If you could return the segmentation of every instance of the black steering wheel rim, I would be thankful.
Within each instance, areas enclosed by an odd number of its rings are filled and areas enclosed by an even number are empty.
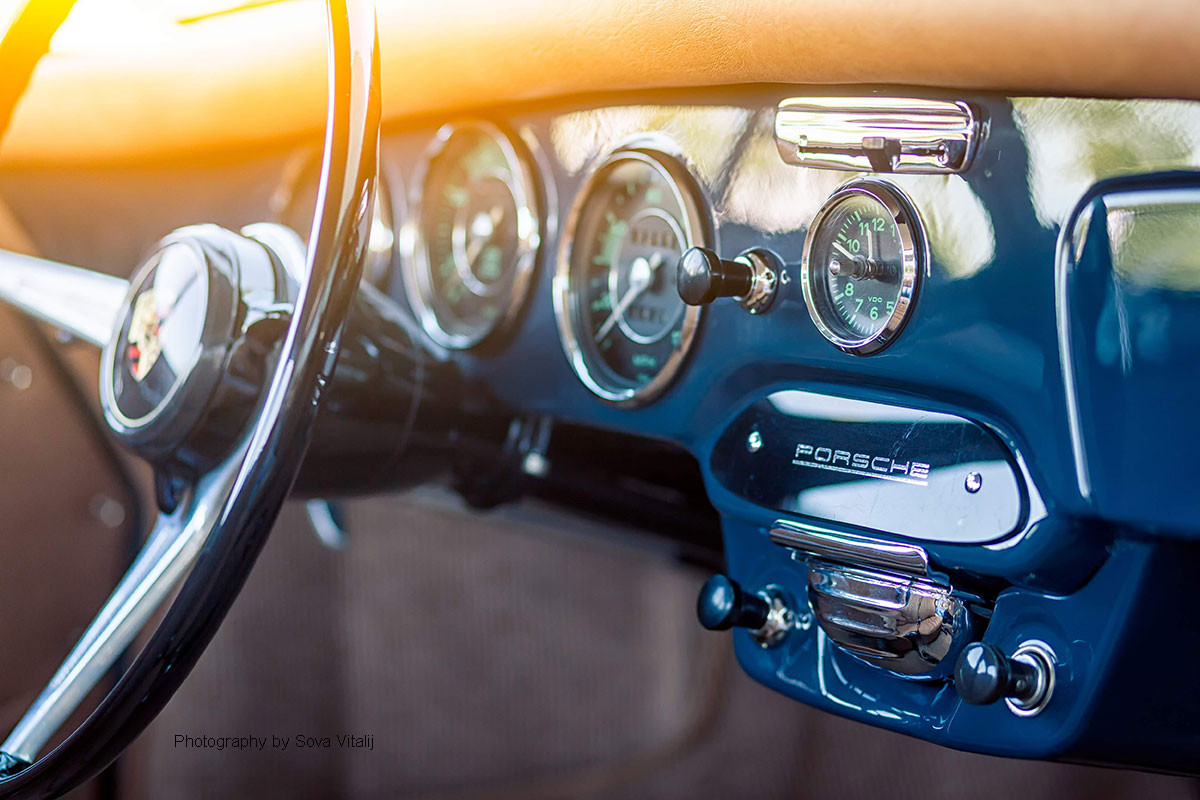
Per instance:
[[[322,396],[336,360],[342,327],[357,289],[369,234],[377,168],[380,113],[378,44],[373,1],[367,0],[327,0],[329,83],[325,144],[317,206],[307,252],[307,276],[300,289],[281,351],[245,443],[245,453],[194,566],[156,630],[122,677],[81,726],[48,753],[27,766],[10,757],[0,768],[11,773],[0,778],[0,798],[59,797],[97,774],[112,761],[145,729],[181,685],[220,625],[246,579],[299,472]]]

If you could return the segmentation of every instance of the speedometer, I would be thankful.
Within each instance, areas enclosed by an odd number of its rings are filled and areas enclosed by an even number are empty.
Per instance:
[[[554,283],[558,320],[564,348],[580,380],[595,394],[612,403],[642,403],[657,397],[676,376],[695,336],[701,309],[684,305],[676,288],[676,265],[682,253],[692,246],[712,246],[711,221],[694,180],[678,160],[657,150],[627,149],[615,152],[593,172],[580,193],[570,217]]]
[[[863,181],[846,186],[834,194],[816,215],[806,240],[802,264],[802,286],[809,313],[820,332],[843,351],[858,355],[874,354],[892,342],[907,321],[917,293],[926,258],[923,233],[914,207],[896,188],[878,181]]]
[[[404,272],[407,294],[426,332],[441,345],[457,349],[470,348],[497,334],[514,321],[527,295],[543,234],[539,192],[531,162],[522,143],[490,123],[479,121],[444,127],[438,134],[416,188],[420,196],[413,201],[415,226]]]

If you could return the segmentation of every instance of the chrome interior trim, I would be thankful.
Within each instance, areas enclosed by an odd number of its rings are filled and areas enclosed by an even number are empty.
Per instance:
[[[162,519],[125,577],[52,680],[0,748],[1,784],[6,796],[57,797],[98,773],[137,735],[172,696],[216,630],[243,583],[301,467],[322,394],[336,363],[343,321],[359,283],[369,235],[379,139],[379,65],[374,7],[370,0],[327,0],[329,81],[327,122],[320,184],[303,274],[290,323],[247,429],[230,456],[199,479],[177,511]],[[172,606],[124,674],[80,727],[43,758],[35,761],[37,753],[124,649],[191,565],[190,573]]]
[[[768,612],[766,620],[760,628],[750,631],[750,637],[765,649],[773,647],[782,642],[794,624],[794,613],[789,607],[787,597],[779,587],[771,586],[757,593],[768,605]]]
[[[1072,355],[1069,290],[1070,286],[1070,275],[1075,265],[1076,239],[1086,235],[1086,230],[1091,221],[1092,211],[1089,204],[1080,210],[1078,217],[1072,222],[1061,226],[1056,244],[1055,275],[1055,307],[1061,370],[1064,386],[1066,410],[1077,484],[1081,497],[1090,502],[1092,493],[1085,441],[1083,434]]]
[[[104,676],[195,561],[222,511],[223,502],[244,460],[247,449],[244,441],[225,461],[198,484],[190,500],[170,515],[160,516],[140,553],[53,676],[0,747],[1,751],[31,764],[41,749]]]
[[[819,561],[810,561],[808,578],[809,600],[816,618],[824,631],[840,648],[869,663],[899,674],[930,679],[946,678],[953,672],[958,651],[970,640],[970,618],[964,602],[953,594],[952,589],[918,578],[850,568]]]
[[[311,528],[320,542],[327,547],[333,550],[341,550],[345,548],[347,537],[346,532],[338,520],[330,501],[323,499],[310,499],[305,502],[305,511]]]
[[[612,405],[634,407],[650,402],[662,394],[675,379],[689,354],[698,330],[703,310],[700,306],[686,306],[680,343],[654,378],[643,387],[614,386],[591,367],[587,337],[581,337],[578,329],[579,299],[572,285],[571,266],[576,230],[587,203],[594,201],[593,195],[606,170],[625,160],[641,161],[659,173],[670,188],[683,214],[684,249],[695,247],[713,247],[715,239],[712,212],[676,146],[660,137],[642,137],[618,148],[594,165],[576,196],[561,237],[555,273],[552,282],[555,314],[563,350],[578,378],[594,394]]]
[[[9,251],[0,251],[0,299],[35,317],[58,327],[98,347],[103,347],[108,341],[124,308],[129,281],[109,275]]]
[[[511,136],[493,123],[483,120],[446,124],[439,129],[416,168],[410,187],[409,213],[405,223],[407,230],[401,237],[401,273],[407,296],[425,332],[438,344],[449,349],[470,349],[495,336],[502,336],[517,320],[529,295],[542,244],[547,240],[547,223],[541,197],[542,172],[536,163],[518,150],[518,144],[526,144],[523,138]],[[510,173],[510,180],[505,181],[514,201],[518,234],[515,263],[505,266],[512,269],[514,277],[502,313],[486,331],[474,336],[449,331],[438,317],[435,308],[428,244],[422,224],[422,208],[427,180],[435,161],[446,149],[455,133],[476,130],[493,141],[503,154]]]
[[[825,559],[851,565],[861,565],[885,568],[916,576],[928,575],[928,555],[924,548],[916,545],[894,542],[860,535],[830,531],[796,522],[780,520],[768,532],[773,543]]]
[[[785,163],[798,166],[866,172],[923,174],[962,172],[968,167],[981,139],[980,124],[967,103],[911,98],[871,97],[792,97],[779,102],[775,118],[775,137],[778,150]]]
[[[813,219],[803,246],[801,266],[801,288],[810,317],[819,331],[827,340],[846,353],[863,356],[874,354],[888,346],[901,332],[914,306],[930,260],[928,242],[919,213],[910,199],[895,185],[875,178],[847,182],[827,199]],[[864,338],[848,338],[833,328],[817,303],[822,291],[817,284],[812,256],[817,230],[831,212],[847,198],[854,195],[863,195],[885,206],[892,219],[901,240],[903,261],[900,292],[891,315],[882,329]]]
[[[1022,643],[1014,652],[1012,658],[1032,666],[1036,676],[1036,683],[1032,696],[1025,701],[1010,697],[1005,697],[1005,704],[1012,713],[1021,717],[1032,717],[1042,712],[1051,700],[1056,684],[1055,653],[1049,645],[1040,640],[1029,640]]]

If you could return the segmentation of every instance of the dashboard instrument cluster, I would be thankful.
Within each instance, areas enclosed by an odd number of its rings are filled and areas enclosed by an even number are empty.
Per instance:
[[[806,222],[804,210],[794,216],[803,237],[793,246],[749,249],[729,261],[716,256],[718,229],[739,175],[726,175],[723,199],[698,174],[714,171],[696,135],[674,137],[650,125],[609,133],[598,115],[580,114],[601,144],[569,172],[534,129],[474,118],[445,124],[426,143],[409,134],[401,146],[386,147],[366,275],[372,284],[400,295],[431,343],[482,361],[512,349],[526,308],[550,302],[561,351],[576,380],[599,402],[614,408],[639,409],[664,397],[680,377],[697,342],[708,303],[728,295],[754,315],[766,313],[780,289],[786,301],[803,303],[813,329],[839,351],[859,356],[875,355],[894,342],[912,317],[924,277],[930,271],[930,246],[918,203],[889,174],[961,172],[979,146],[970,105],[875,98],[856,113],[896,114],[908,109],[918,122],[933,120],[882,163],[876,152],[806,140],[806,152],[790,151],[787,140],[816,108],[815,136],[831,139],[829,99],[783,102],[777,111],[775,144],[782,155],[759,180],[801,164],[837,177]],[[304,214],[315,197],[316,161],[302,157],[277,198],[280,219],[298,230],[306,229]],[[712,261],[701,275],[686,274],[684,254],[696,250]],[[700,119],[727,109],[679,109]],[[694,301],[697,279],[707,295]],[[886,130],[874,123],[867,132],[880,135]]]
[[[719,525],[728,576],[715,576],[700,595],[700,621],[715,629],[733,628],[737,657],[750,675],[779,692],[843,715],[963,748],[1016,755],[1111,760],[1106,742],[1078,725],[1089,714],[1126,715],[1107,688],[1115,661],[1090,654],[1139,651],[1126,637],[1155,615],[1109,599],[1137,585],[1147,600],[1187,579],[1151,542],[1200,538],[1200,498],[1183,483],[1192,472],[1169,448],[1130,457],[1134,419],[1159,431],[1163,442],[1200,438],[1191,384],[1165,367],[1200,337],[1193,241],[1155,233],[1189,231],[1200,216],[1200,138],[1180,142],[1181,132],[1200,130],[1198,103],[950,95],[782,97],[776,87],[698,93],[691,105],[574,103],[560,109],[518,108],[498,118],[454,121],[438,130],[395,130],[384,135],[378,248],[386,260],[369,277],[434,351],[479,387],[477,398],[513,414],[507,440],[522,478],[562,490],[572,469],[600,512],[619,504],[621,480],[651,488],[638,497],[707,497]],[[1153,764],[1172,726],[1130,720],[1122,758]],[[1144,681],[1146,707],[1172,700]],[[691,530],[682,517],[659,516],[672,530]],[[998,685],[1004,671],[1029,677],[1018,685]]]

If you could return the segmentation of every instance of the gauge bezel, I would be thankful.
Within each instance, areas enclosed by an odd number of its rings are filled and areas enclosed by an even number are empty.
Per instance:
[[[387,294],[400,258],[399,240],[405,214],[406,200],[402,181],[396,170],[391,169],[382,157],[378,166],[376,186],[376,201],[378,205],[378,215],[387,225],[392,238],[386,250],[373,251],[368,247],[363,272],[364,280]],[[311,225],[311,209],[301,209],[305,216],[297,226],[295,217],[297,197],[308,185],[312,185],[315,193],[319,193],[318,181],[320,173],[322,152],[304,147],[293,153],[284,165],[283,174],[269,199],[270,219],[296,232],[304,242]]]
[[[471,349],[501,337],[511,329],[523,309],[531,288],[547,226],[541,196],[542,186],[533,157],[523,142],[494,123],[484,120],[468,120],[445,124],[439,129],[413,173],[409,204],[410,213],[406,222],[407,235],[402,236],[401,271],[407,297],[425,333],[438,344],[453,350]],[[490,326],[476,335],[453,333],[444,328],[435,311],[432,301],[431,269],[426,238],[422,229],[422,204],[426,183],[435,160],[444,152],[455,134],[472,129],[493,139],[504,155],[510,178],[505,183],[512,195],[517,214],[518,239],[512,284],[502,312]]]
[[[676,378],[691,350],[703,315],[701,307],[687,305],[680,333],[680,343],[652,380],[642,387],[632,387],[605,380],[603,367],[594,368],[589,362],[588,347],[579,336],[580,315],[579,296],[572,288],[571,265],[577,227],[605,172],[622,161],[631,160],[647,164],[664,179],[681,211],[685,247],[715,247],[715,228],[710,208],[697,180],[686,167],[682,153],[656,138],[653,142],[637,140],[617,148],[592,166],[574,200],[560,243],[553,283],[554,308],[563,350],[576,375],[588,390],[609,404],[629,408],[645,405],[658,398]]]
[[[828,198],[816,214],[806,235],[801,264],[801,285],[807,309],[814,324],[822,335],[839,349],[852,355],[863,356],[878,353],[894,341],[909,319],[918,295],[928,260],[927,243],[922,222],[913,202],[894,184],[875,179],[859,179],[843,185]],[[860,338],[844,336],[826,320],[818,305],[817,292],[822,290],[817,284],[812,268],[812,252],[821,226],[832,212],[848,198],[854,196],[865,196],[881,204],[890,215],[900,238],[902,247],[902,270],[900,292],[893,311],[882,328],[871,336]]]

